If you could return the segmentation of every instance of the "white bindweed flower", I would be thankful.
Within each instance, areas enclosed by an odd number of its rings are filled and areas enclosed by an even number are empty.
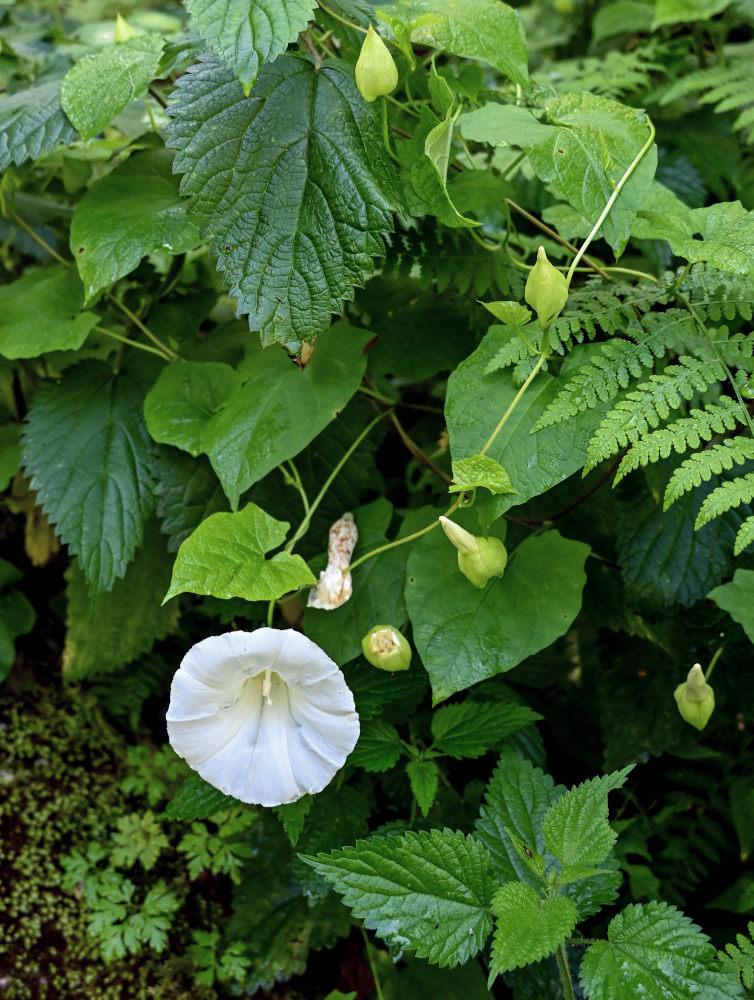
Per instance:
[[[358,740],[360,728],[353,697],[338,666],[313,642],[299,632],[265,627],[251,632],[235,631],[204,639],[189,649],[173,679],[166,724],[172,748],[211,785],[245,802],[271,807],[293,802],[305,794],[320,792],[342,766]]]
[[[332,610],[340,606],[348,600],[352,593],[352,579],[348,568],[358,537],[358,530],[352,514],[347,512],[331,526],[329,533],[327,568],[321,572],[317,588],[310,589],[307,606],[319,609]]]

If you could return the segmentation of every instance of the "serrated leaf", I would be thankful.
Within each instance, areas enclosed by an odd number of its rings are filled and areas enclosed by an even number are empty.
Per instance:
[[[212,362],[175,363],[165,368],[145,399],[146,422],[155,441],[206,453],[233,507],[242,493],[285,460],[298,454],[336,417],[356,391],[367,363],[362,349],[369,334],[340,321],[320,336],[310,361],[302,371],[281,348],[263,349],[258,341],[249,341],[245,358],[236,371],[240,379],[234,391],[223,397],[234,381],[227,366]],[[202,427],[201,414],[207,417]]]
[[[168,537],[168,552],[176,552],[183,541],[188,537],[204,518],[218,512],[227,512],[228,504],[219,482],[206,458],[194,459],[177,449],[156,447],[153,457],[153,472],[156,480],[155,487],[157,514],[161,521],[161,529]]]
[[[413,628],[414,641],[429,674],[435,703],[484,679],[508,671],[527,657],[551,644],[567,630],[581,607],[581,593],[586,580],[584,565],[589,549],[585,544],[564,539],[555,531],[525,539],[515,550],[501,578],[492,578],[481,592],[459,572],[456,551],[441,531],[425,534],[412,547],[407,568],[406,601]],[[476,534],[482,533],[464,510],[453,516],[462,526]]]
[[[64,382],[45,381],[39,388],[28,413],[22,444],[23,462],[41,506],[70,552],[78,557],[92,593],[99,594],[111,589],[117,579],[122,576],[143,536],[143,526],[154,506],[149,457],[149,440],[142,413],[143,395],[140,385],[125,371],[115,376],[106,364],[91,360],[67,369]]]
[[[184,592],[209,595],[224,599],[236,597],[249,601],[275,599],[302,586],[316,584],[316,579],[300,556],[281,551],[268,560],[265,554],[283,544],[290,524],[276,520],[252,502],[236,513],[217,513],[204,520],[180,546],[173,569],[172,580],[164,601]]]
[[[5,170],[11,163],[19,165],[30,159],[35,159],[59,145],[67,145],[75,136],[75,131],[63,112],[60,101],[60,82],[56,80],[39,84],[0,99],[0,170]]]
[[[296,845],[314,801],[313,796],[306,794],[294,802],[276,807],[275,811],[282,824],[286,834],[292,846]]]
[[[189,209],[199,217],[203,232],[214,234],[213,247],[240,312],[248,312],[251,329],[259,330],[264,343],[310,340],[329,326],[332,317],[373,268],[372,258],[384,254],[383,235],[393,230],[392,210],[401,200],[392,164],[383,147],[376,110],[361,98],[348,67],[332,60],[315,67],[307,57],[286,53],[261,69],[248,100],[232,72],[208,56],[179,80],[168,142],[178,150],[174,168],[184,174],[180,192],[191,197]],[[279,204],[290,205],[293,214],[276,210]]]
[[[558,875],[558,885],[566,885],[583,879],[605,874],[610,874],[609,870],[601,868],[595,868],[580,864],[563,865]]]
[[[468,699],[462,703],[445,706],[433,712],[431,728],[436,748],[448,755],[457,759],[478,757],[505,737],[542,717],[525,706],[505,702],[485,703]]]
[[[381,719],[373,719],[362,723],[358,742],[348,759],[348,763],[362,768],[368,772],[379,772],[387,770],[395,765],[402,752],[401,740],[395,728]]]
[[[418,804],[423,816],[426,818],[435,800],[439,783],[439,773],[437,765],[431,760],[412,760],[406,764],[406,771],[409,778],[412,793]]]
[[[63,110],[85,141],[94,138],[133,100],[142,96],[157,73],[163,46],[163,40],[155,35],[139,35],[82,57],[68,72],[62,82],[60,91]]]
[[[232,806],[239,805],[238,800],[221,792],[220,790],[209,784],[197,774],[192,774],[186,779],[181,787],[167,805],[162,815],[166,818],[182,820],[194,820],[207,818]]]
[[[750,640],[754,643],[754,571],[745,569],[736,569],[731,581],[715,588],[707,594],[708,599],[712,600],[742,626]]]
[[[54,265],[38,270],[29,270],[16,280],[0,287],[0,354],[9,359],[32,358],[49,351],[60,350],[76,350],[83,344],[88,334],[97,321],[97,316],[90,312],[80,312],[83,302],[83,288],[75,270],[61,265]]]
[[[173,630],[178,621],[178,606],[161,607],[160,602],[170,579],[170,563],[163,540],[155,524],[145,532],[144,543],[127,569],[125,577],[115,582],[112,590],[93,603],[89,599],[85,577],[74,561],[66,571],[67,589],[66,635],[61,667],[67,679],[72,680],[94,673],[101,674],[115,671],[149,651],[155,642]]]
[[[211,0],[186,0],[186,5],[197,31],[233,70],[248,94],[261,64],[272,60],[286,49],[306,27],[315,5],[308,0]]]
[[[565,896],[542,898],[531,886],[515,881],[501,886],[493,896],[492,909],[497,919],[492,945],[489,983],[490,987],[499,974],[540,960],[553,953],[575,927],[578,917],[574,903]]]
[[[581,215],[592,223],[596,221],[623,175],[649,137],[648,120],[644,113],[602,96],[585,92],[564,94],[544,101],[542,123],[529,112],[514,105],[489,104],[460,118],[458,126],[465,137],[476,141],[519,147],[527,153],[532,166],[540,180],[551,185]],[[631,234],[631,226],[651,187],[657,163],[657,152],[654,144],[643,157],[625,184],[599,231],[619,256]]]
[[[161,248],[175,254],[187,252],[200,242],[198,223],[186,215],[185,206],[178,193],[178,182],[172,173],[173,156],[165,149],[153,149],[133,154],[120,166],[95,183],[84,195],[75,210],[71,223],[70,246],[89,301],[99,291],[135,269],[143,257]]]
[[[454,484],[449,487],[449,492],[453,493],[467,491],[482,487],[486,488],[494,495],[505,493],[514,493],[518,492],[513,486],[507,473],[500,463],[486,455],[479,455],[452,462],[452,468]]]
[[[428,46],[447,51],[459,56],[486,61],[514,82],[528,89],[528,76],[526,42],[519,14],[507,5],[496,0],[465,0],[461,7],[456,0],[398,0],[398,2],[380,7],[380,12],[396,18],[410,27],[412,43],[421,46]]]
[[[303,860],[303,855],[313,855],[339,847],[353,844],[368,834],[368,823],[372,802],[371,796],[352,786],[338,787],[334,783],[313,798],[312,807],[304,825],[298,844],[300,854],[293,860],[293,871],[302,890],[309,900],[321,899],[330,895],[328,883]]]
[[[614,1000],[619,996],[640,996],[648,1000],[728,1000],[744,994],[737,980],[715,960],[715,949],[696,925],[674,907],[661,902],[652,902],[642,905],[631,904],[612,919],[608,927],[608,940],[596,942],[588,947],[581,964],[580,979],[588,1000]]]
[[[618,837],[609,824],[607,798],[609,792],[622,786],[634,765],[628,766],[612,774],[593,778],[569,790],[552,805],[545,815],[542,827],[546,849],[566,865],[597,865],[606,858]]]
[[[416,950],[417,955],[441,966],[453,966],[466,961],[482,948],[491,930],[491,920],[488,909],[496,884],[491,859],[483,846],[459,832],[434,830],[357,842],[355,846],[304,859],[343,896],[343,901],[365,925],[394,946]]]

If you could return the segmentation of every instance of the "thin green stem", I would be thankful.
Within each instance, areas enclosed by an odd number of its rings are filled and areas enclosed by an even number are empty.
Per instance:
[[[390,95],[384,95],[386,100],[397,106],[402,112],[420,119],[421,115],[412,108]]]
[[[266,621],[268,627],[272,627],[274,612],[276,601],[275,599],[269,600],[267,612]]]
[[[556,956],[561,977],[565,1000],[574,1000],[573,986],[568,962],[565,944],[561,944],[556,952]]]
[[[397,539],[372,550],[350,564],[346,571],[350,572],[357,567],[369,559],[391,549],[412,541],[420,537],[439,526],[439,519],[432,522],[424,528],[417,531],[411,534]],[[461,505],[463,495],[462,493],[446,512],[443,516],[447,517],[452,513]]]
[[[364,386],[359,386],[356,390],[372,398],[389,406],[397,405],[395,400],[389,398],[381,394],[375,390],[373,390]]]
[[[671,287],[670,292],[675,295],[679,290],[691,267],[691,262],[687,262],[677,279]]]
[[[375,992],[378,1000],[384,1000],[384,994],[383,994],[379,977],[372,955],[372,947],[367,934],[362,925],[361,932],[364,940],[367,959],[374,982]]]
[[[161,350],[148,346],[116,333],[98,325],[94,325],[93,329],[98,332],[110,337],[122,343],[155,355],[159,357],[164,361],[172,360],[164,354]]]
[[[383,143],[387,154],[397,163],[401,162],[393,151],[390,143],[389,126],[387,111],[387,103],[383,96],[381,99],[381,114]]]
[[[720,646],[713,655],[709,665],[705,673],[705,680],[709,680],[715,666],[723,652],[725,647],[724,646]]]
[[[316,497],[311,503],[308,511],[299,525],[294,534],[285,547],[285,551],[291,552],[298,541],[306,534],[313,516],[333,482],[355,450],[377,424],[387,415],[393,412],[388,408],[373,419],[351,444],[325,481]]]
[[[65,259],[40,236],[20,217],[11,209],[8,210],[11,217],[26,233],[55,259],[66,267],[70,267],[70,262]]]
[[[485,455],[497,437],[507,421],[515,409],[518,403],[546,360],[550,353],[543,352],[540,356],[535,366],[530,374],[521,386],[518,392],[503,415],[487,442],[481,450],[480,454]]]
[[[367,34],[367,30],[336,13],[326,6],[321,0],[317,0],[317,4],[322,11],[333,19],[342,23],[352,29]]]
[[[502,249],[504,245],[502,242],[493,243],[489,243],[478,235],[472,227],[467,230],[473,240],[482,248],[490,252],[496,252]]]
[[[503,180],[511,174],[527,155],[525,152],[523,152],[511,162],[506,169],[499,174],[499,179]]]
[[[507,208],[511,208],[557,242],[573,253],[578,254],[579,252],[576,247],[557,233],[538,218],[510,199],[506,197],[505,202]],[[609,276],[604,268],[582,253],[584,261],[590,268],[607,280],[609,280]],[[511,219],[509,213],[507,218]]]
[[[650,134],[642,149],[639,151],[618,182],[603,210],[586,239],[582,244],[572,262],[566,278],[569,287],[576,267],[584,255],[588,247],[596,235],[622,190],[644,156],[650,148],[655,138],[655,128],[652,122],[648,119]]]
[[[292,460],[288,460],[284,465],[288,467],[286,470],[283,466],[279,467],[283,473],[289,477],[290,483],[300,495],[305,515],[310,512],[310,506],[307,494],[297,468]]]

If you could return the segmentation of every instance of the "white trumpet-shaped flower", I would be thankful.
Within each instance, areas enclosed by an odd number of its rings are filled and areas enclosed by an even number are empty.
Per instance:
[[[211,785],[245,802],[268,806],[287,804],[308,793],[320,792],[342,766],[358,740],[360,728],[352,694],[339,667],[312,641],[296,631],[262,628],[251,632],[235,631],[204,639],[189,649],[173,679],[166,726],[173,749]]]

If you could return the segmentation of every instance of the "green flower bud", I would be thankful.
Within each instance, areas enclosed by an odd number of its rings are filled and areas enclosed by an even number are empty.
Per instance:
[[[398,82],[398,70],[391,54],[379,35],[370,24],[355,67],[355,76],[357,87],[366,101],[371,102],[380,96],[388,94],[394,90]]]
[[[507,563],[507,552],[502,542],[495,538],[481,538],[476,536],[442,515],[439,520],[447,536],[458,551],[458,568],[475,587],[483,589],[491,578],[501,576]]]
[[[362,649],[365,657],[370,664],[380,669],[392,672],[407,670],[410,665],[412,653],[410,645],[400,631],[389,625],[375,625],[362,640]]]
[[[120,42],[125,41],[133,37],[135,37],[136,33],[131,27],[123,16],[118,12],[116,15],[116,20],[114,32],[114,42]]]
[[[547,257],[543,246],[539,246],[537,260],[528,277],[525,288],[525,300],[537,313],[542,329],[546,328],[561,312],[568,298],[568,288],[565,276],[550,263]]]
[[[697,663],[689,671],[686,681],[677,686],[674,695],[679,711],[684,720],[700,730],[704,729],[714,709],[715,701],[713,689],[707,684],[701,665]]]

